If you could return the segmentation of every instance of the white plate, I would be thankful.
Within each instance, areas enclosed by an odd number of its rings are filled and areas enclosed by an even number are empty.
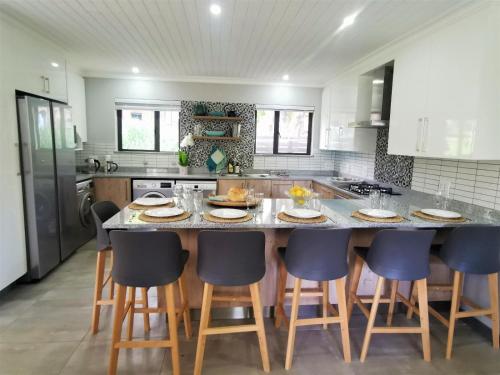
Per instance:
[[[161,198],[147,197],[143,197],[135,200],[134,203],[139,204],[137,205],[150,206],[163,205],[173,202],[172,198]]]
[[[236,219],[245,217],[248,214],[245,211],[236,209],[225,208],[223,209],[215,209],[211,211],[210,212],[210,216],[211,215],[218,218],[227,219]]]
[[[310,219],[319,217],[322,215],[321,212],[314,210],[308,209],[295,208],[291,209],[288,209],[284,211],[285,214],[294,217],[304,219]]]
[[[421,209],[421,212],[428,215],[449,219],[457,219],[462,217],[461,213],[456,212],[438,209]]]
[[[366,208],[364,209],[360,209],[359,212],[364,215],[376,218],[392,218],[397,216],[397,213],[388,210],[376,209],[370,209]]]
[[[165,217],[171,217],[180,215],[184,213],[184,210],[181,209],[177,207],[174,207],[170,208],[159,208],[155,209],[147,210],[144,212],[147,216],[164,218]]]

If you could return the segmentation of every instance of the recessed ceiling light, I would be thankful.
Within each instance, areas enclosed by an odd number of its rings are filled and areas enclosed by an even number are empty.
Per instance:
[[[375,79],[371,82],[374,84],[383,84],[384,82],[384,80],[380,79]]]
[[[59,65],[57,62],[51,62],[51,66],[56,68],[60,66]]]
[[[289,79],[290,78],[288,74],[284,74],[282,77],[283,80],[288,81]]]
[[[139,68],[134,66],[133,68],[132,66],[132,71],[135,75],[136,74],[140,72]]]
[[[347,27],[352,25],[354,22],[357,16],[357,13],[344,17],[343,22],[339,29],[341,30]]]
[[[221,12],[221,6],[217,4],[211,4],[210,7],[210,12],[214,15],[219,15]]]

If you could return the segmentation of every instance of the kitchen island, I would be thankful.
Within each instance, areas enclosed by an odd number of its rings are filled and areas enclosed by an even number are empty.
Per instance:
[[[184,248],[190,251],[190,257],[185,271],[190,293],[190,304],[193,309],[201,307],[202,283],[196,272],[197,248],[197,235],[202,230],[262,230],[266,236],[266,273],[261,283],[262,301],[265,307],[275,305],[278,257],[276,251],[277,247],[286,245],[290,232],[296,227],[312,227],[333,228],[348,227],[353,229],[350,246],[369,246],[376,231],[385,228],[432,228],[438,231],[434,242],[441,243],[451,229],[458,225],[485,224],[500,224],[500,212],[452,200],[447,209],[460,212],[467,220],[463,223],[448,223],[427,221],[411,215],[414,211],[434,206],[433,195],[408,190],[402,196],[390,196],[385,202],[384,208],[394,211],[405,218],[404,222],[392,224],[368,222],[352,217],[352,212],[370,206],[370,199],[344,200],[340,199],[322,200],[321,212],[329,218],[324,224],[295,224],[281,221],[275,217],[277,213],[293,206],[290,199],[264,199],[263,204],[263,212],[259,213],[254,210],[250,210],[254,218],[248,222],[237,224],[220,224],[207,221],[198,213],[183,221],[167,223],[145,223],[138,219],[140,211],[125,208],[103,224],[105,229],[145,229],[172,230],[179,234]],[[432,267],[431,282],[448,282],[449,272],[444,265],[438,264]],[[367,269],[363,274],[359,290],[368,294],[372,291],[374,275]],[[224,292],[237,294],[247,292],[246,288],[229,288]],[[202,210],[207,212],[214,208],[205,202]],[[430,295],[431,299],[442,299],[442,294]],[[242,305],[241,303],[225,302],[226,306]],[[304,287],[316,286],[316,283],[304,283]],[[305,303],[317,304],[317,300],[306,300]],[[404,291],[408,286],[402,283],[400,290]],[[292,285],[293,279],[290,275],[287,284]],[[329,300],[335,303],[335,297],[332,293]],[[351,260],[354,252],[350,251]]]

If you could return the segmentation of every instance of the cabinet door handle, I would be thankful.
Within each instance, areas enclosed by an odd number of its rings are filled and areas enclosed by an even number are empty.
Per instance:
[[[427,117],[424,117],[423,122],[423,126],[422,145],[422,152],[427,152],[427,143],[428,127],[428,123],[429,121]]]
[[[416,148],[414,149],[418,152],[420,152],[421,148],[422,130],[422,118],[418,118],[417,133]]]
[[[47,92],[46,84],[47,80],[46,82],[46,77],[44,76],[39,77],[42,79],[43,88],[42,89],[43,92]]]
[[[44,78],[46,79],[47,87],[47,91],[45,92],[50,93],[50,79],[48,77]]]

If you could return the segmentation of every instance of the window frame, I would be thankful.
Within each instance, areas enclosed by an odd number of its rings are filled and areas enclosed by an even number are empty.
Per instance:
[[[140,149],[124,149],[122,142],[123,142],[122,135],[122,109],[121,108],[114,110],[116,111],[117,127],[117,150],[120,152],[146,152],[150,153],[156,152],[175,153],[175,151],[160,151],[160,113],[162,110],[158,109],[152,110],[154,113],[154,128],[155,148],[154,150]],[[179,134],[180,134],[180,117],[177,125]],[[180,138],[177,144],[179,148],[180,142]],[[140,108],[137,109],[140,110]],[[168,110],[163,110],[164,111]]]
[[[302,112],[308,112],[308,131],[307,148],[305,153],[289,153],[279,152],[279,144],[280,132],[279,134],[280,112],[282,111],[288,111],[283,109],[284,110],[276,109],[274,110],[274,114],[273,153],[256,153],[257,139],[257,113],[260,109],[255,109],[255,121],[256,133],[254,145],[254,155],[272,155],[305,156],[311,156],[312,132],[313,118],[314,114],[314,110],[304,111]],[[287,110],[292,112],[293,110]],[[295,112],[299,112],[297,109]]]

